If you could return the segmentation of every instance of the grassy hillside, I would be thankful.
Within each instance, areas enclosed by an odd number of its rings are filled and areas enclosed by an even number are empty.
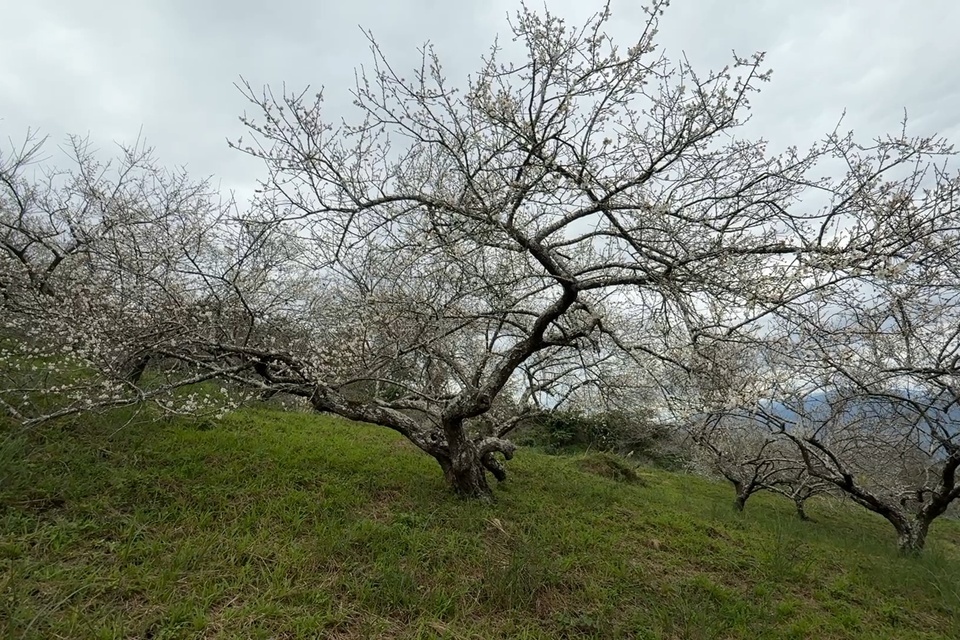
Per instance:
[[[128,424],[124,416],[77,421],[24,435],[7,429],[0,448],[0,638],[609,638],[960,638],[960,524],[937,522],[926,555],[918,560],[897,557],[891,528],[866,513],[824,502],[810,505],[815,524],[796,521],[790,504],[773,496],[756,496],[743,514],[733,513],[729,487],[680,474],[642,469],[638,483],[617,482],[591,471],[603,468],[602,460],[519,452],[493,506],[461,502],[447,493],[435,463],[389,432],[322,417],[247,409],[216,425],[183,422]]]

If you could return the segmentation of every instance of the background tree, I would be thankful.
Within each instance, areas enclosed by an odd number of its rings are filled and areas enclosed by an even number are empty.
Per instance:
[[[794,504],[797,516],[802,520],[809,521],[813,519],[807,514],[806,507],[807,501],[816,496],[824,496],[835,494],[832,484],[809,473],[804,460],[797,460],[794,456],[793,460],[788,459],[781,463],[780,471],[767,481],[766,488],[791,500]]]
[[[882,269],[817,296],[784,317],[779,329],[789,347],[779,356],[792,373],[789,383],[775,386],[759,413],[767,424],[794,443],[804,459],[809,474],[838,488],[859,504],[887,519],[897,531],[899,548],[907,553],[922,550],[930,526],[960,495],[956,474],[960,461],[960,398],[957,384],[960,353],[960,298],[958,265],[957,180],[938,172],[919,200],[904,201],[900,185],[888,185],[891,207],[907,212],[905,222],[924,233],[907,259],[887,261]]]
[[[697,449],[696,466],[709,473],[720,475],[732,484],[736,494],[734,504],[736,510],[743,511],[747,500],[754,494],[770,487],[783,468],[783,462],[778,455],[775,438],[747,416],[741,418],[731,415],[712,415],[698,420],[698,425],[691,429],[691,435]]]
[[[188,383],[198,372],[185,376],[183,368],[166,383],[155,377],[149,387],[140,384],[143,371],[156,346],[183,333],[192,316],[202,313],[203,295],[197,295],[198,255],[213,251],[214,227],[226,219],[231,207],[203,181],[193,181],[184,172],[161,169],[143,143],[120,148],[116,158],[107,160],[83,138],[71,137],[53,161],[44,156],[46,140],[28,133],[23,144],[0,154],[0,327],[4,342],[0,357],[0,408],[28,423],[71,413],[170,397],[173,390]]]

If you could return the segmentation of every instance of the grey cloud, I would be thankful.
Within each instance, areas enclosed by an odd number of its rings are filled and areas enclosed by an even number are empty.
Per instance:
[[[325,87],[331,113],[347,110],[354,66],[370,62],[367,44],[357,24],[370,28],[400,70],[415,65],[418,47],[428,39],[436,45],[452,80],[460,80],[476,67],[496,33],[507,36],[506,15],[519,6],[515,1],[459,2],[432,0],[321,2],[302,0],[279,0],[271,3],[174,1],[143,3],[108,0],[79,3],[72,0],[23,0],[4,12],[9,28],[0,42],[0,58],[8,62],[0,70],[0,135],[18,140],[31,125],[59,140],[69,133],[89,133],[104,148],[113,140],[132,140],[141,128],[165,164],[186,164],[195,174],[220,176],[224,186],[246,190],[260,170],[256,163],[228,149],[224,140],[243,134],[237,117],[246,106],[233,84],[241,74],[255,84]],[[938,132],[960,138],[960,43],[952,33],[960,19],[960,5],[949,0],[809,2],[691,0],[674,2],[662,24],[661,43],[671,57],[683,52],[699,67],[719,67],[729,61],[732,48],[742,55],[766,49],[775,80],[754,101],[755,115],[748,132],[770,139],[775,145],[809,144],[833,126],[844,108],[849,111],[845,125],[868,137],[895,128],[906,107],[917,133]],[[635,39],[644,19],[637,2],[615,0],[612,33],[624,45]],[[551,0],[547,6],[576,23],[601,5],[575,0]]]

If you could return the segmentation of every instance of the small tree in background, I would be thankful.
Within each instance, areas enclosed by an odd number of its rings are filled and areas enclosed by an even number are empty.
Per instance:
[[[775,438],[759,428],[754,421],[728,416],[711,416],[702,420],[697,427],[691,428],[691,436],[697,448],[696,466],[703,471],[720,475],[734,486],[735,494],[734,508],[738,511],[743,511],[747,500],[754,494],[770,487],[783,468],[782,461],[778,458]]]
[[[769,397],[777,399],[758,406],[754,417],[794,444],[804,461],[808,475],[845,493],[855,502],[887,519],[898,533],[898,547],[907,554],[922,551],[930,525],[960,497],[957,469],[960,465],[960,396],[958,390],[960,321],[957,226],[948,222],[957,210],[944,207],[943,218],[935,227],[931,226],[924,247],[908,260],[892,265],[859,288],[845,287],[811,305],[795,309],[797,315],[785,320],[782,330],[790,336],[791,349],[780,356],[792,372],[792,383],[771,388]],[[957,184],[948,185],[955,195]]]
[[[830,495],[836,492],[832,484],[810,474],[802,460],[797,460],[792,463],[782,464],[780,471],[767,481],[767,489],[788,498],[794,503],[797,515],[802,521],[809,521],[813,519],[806,513],[806,503],[811,498],[822,495]]]

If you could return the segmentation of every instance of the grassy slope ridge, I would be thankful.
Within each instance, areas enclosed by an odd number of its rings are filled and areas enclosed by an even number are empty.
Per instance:
[[[619,483],[587,472],[580,460],[519,451],[494,506],[460,502],[446,491],[435,463],[390,432],[325,417],[247,409],[212,427],[184,422],[124,426],[124,416],[77,421],[24,435],[0,434],[0,638],[365,638],[369,637],[476,638],[960,638],[960,523],[936,522],[926,555],[918,560],[897,557],[888,525],[854,508],[817,503],[809,509],[818,523],[798,523],[789,503],[772,496],[755,496],[744,515],[733,513],[729,487],[681,474],[642,470],[640,484]]]

